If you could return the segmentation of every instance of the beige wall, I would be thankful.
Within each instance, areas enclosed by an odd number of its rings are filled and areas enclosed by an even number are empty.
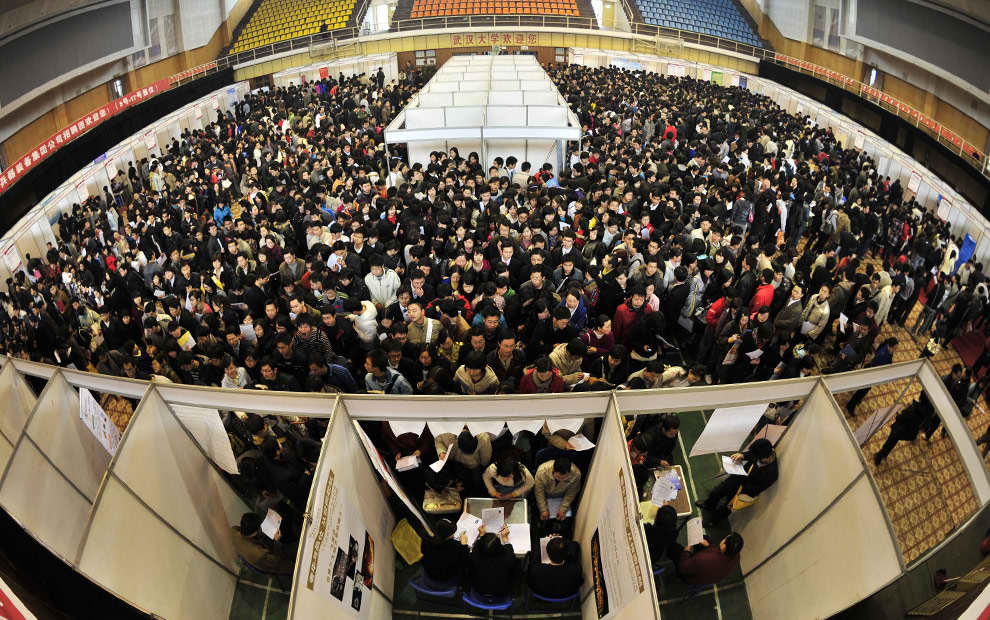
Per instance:
[[[947,127],[982,151],[986,147],[990,130],[975,119],[934,94],[889,74],[884,75],[884,92],[908,104]],[[865,75],[863,62],[806,43],[786,38],[779,31],[768,16],[762,13],[754,0],[739,0],[759,26],[759,34],[770,42],[776,51],[797,58],[809,61],[861,81]]]

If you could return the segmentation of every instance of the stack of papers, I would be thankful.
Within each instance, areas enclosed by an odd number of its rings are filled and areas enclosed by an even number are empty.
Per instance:
[[[547,498],[546,497],[547,507],[551,519],[555,519],[557,514],[560,509],[563,499],[560,497],[551,497]],[[573,517],[573,513],[569,506],[567,513],[565,514],[565,518]]]
[[[668,471],[658,476],[653,487],[651,501],[658,506],[662,506],[668,502],[675,500],[681,487],[681,483],[676,473],[672,471]]]
[[[688,546],[693,546],[702,542],[704,535],[702,520],[700,516],[688,520],[686,524],[687,528],[687,540]]]
[[[274,539],[280,527],[282,517],[272,509],[269,508],[265,519],[261,524],[260,528],[265,535],[272,539]]]
[[[480,526],[482,525],[482,520],[475,516],[465,512],[461,516],[457,523],[457,529],[454,536],[455,540],[460,540],[462,534],[466,536],[466,541],[468,546],[473,546],[479,535]]]
[[[514,553],[518,555],[522,555],[531,551],[530,525],[527,523],[514,523],[508,525],[509,532],[508,539],[508,543],[512,544]]]
[[[495,508],[491,508],[483,509],[481,518],[486,532],[497,534],[502,528],[505,523],[504,518],[504,507],[499,507]]]
[[[396,471],[403,472],[417,468],[420,464],[420,458],[414,455],[399,458],[396,464]]]
[[[744,467],[740,464],[733,461],[731,457],[727,456],[722,456],[721,458],[724,471],[728,474],[733,475],[742,475],[746,477],[747,473]]]

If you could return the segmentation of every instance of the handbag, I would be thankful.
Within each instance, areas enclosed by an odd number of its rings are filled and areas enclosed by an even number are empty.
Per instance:
[[[721,363],[725,366],[732,365],[737,361],[738,357],[740,342],[736,341],[730,348],[723,359]]]
[[[750,496],[742,493],[742,486],[741,484],[733,498],[729,503],[730,512],[736,512],[752,505],[758,500],[758,496],[756,497]],[[754,467],[752,463],[747,471],[747,475],[751,473]]]

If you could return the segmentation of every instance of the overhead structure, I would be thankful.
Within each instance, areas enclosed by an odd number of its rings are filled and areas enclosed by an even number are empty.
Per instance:
[[[482,165],[487,167],[497,157],[515,156],[520,162],[529,161],[535,170],[544,163],[553,163],[556,175],[562,167],[566,141],[579,141],[581,133],[579,121],[535,57],[527,55],[468,55],[451,57],[385,129],[385,142],[391,144],[407,143],[410,161],[428,161],[431,152],[457,148],[460,156],[465,158],[472,152],[478,153]]]

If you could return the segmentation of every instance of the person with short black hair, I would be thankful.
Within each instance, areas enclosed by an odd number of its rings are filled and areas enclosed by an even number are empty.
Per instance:
[[[234,545],[238,555],[242,558],[246,564],[254,569],[268,574],[279,575],[291,575],[294,567],[294,554],[286,553],[286,547],[279,542],[282,538],[281,529],[275,533],[275,539],[269,539],[261,530],[262,518],[253,512],[243,513],[239,526],[232,526]]]
[[[696,505],[703,510],[715,513],[709,524],[716,524],[724,520],[734,508],[733,503],[737,501],[740,505],[754,503],[760,494],[776,482],[778,475],[778,463],[773,444],[767,438],[759,438],[754,441],[745,452],[731,455],[733,461],[744,465],[749,475],[729,475],[711,491],[706,499],[696,501]]]
[[[582,473],[568,456],[558,456],[557,458],[543,462],[537,468],[534,480],[534,494],[536,505],[536,509],[542,521],[550,519],[564,520],[581,488]],[[557,510],[552,513],[547,506],[549,498],[559,498],[560,502]]]
[[[578,593],[583,580],[583,574],[581,566],[579,545],[559,535],[552,535],[546,546],[549,563],[543,563],[539,553],[532,553],[527,578],[527,584],[532,592],[545,598],[562,599]]]
[[[681,548],[679,553],[670,553],[671,558],[676,558],[676,569],[678,574],[685,583],[695,586],[715,585],[719,583],[729,575],[739,564],[739,556],[744,546],[744,542],[740,534],[733,532],[722,539],[717,545],[713,546],[707,535],[701,543],[690,548]]]
[[[421,541],[420,550],[423,556],[421,560],[422,570],[422,578],[424,585],[436,589],[440,589],[457,586],[468,569],[470,557],[470,549],[466,544],[463,533],[460,539],[453,538],[457,528],[455,524],[446,518],[441,518],[432,528],[434,533],[433,537],[424,537]]]

